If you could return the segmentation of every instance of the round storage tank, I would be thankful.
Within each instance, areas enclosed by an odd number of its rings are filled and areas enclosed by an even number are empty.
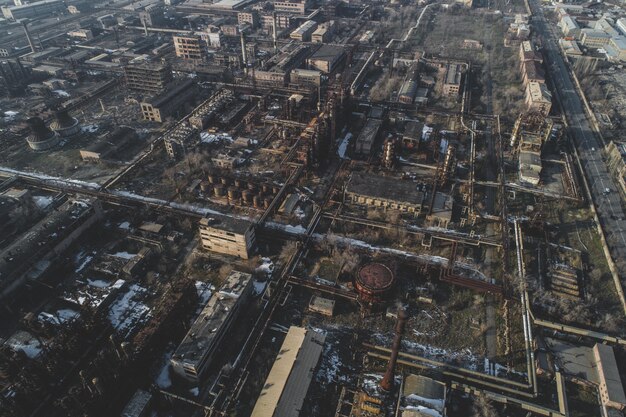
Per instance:
[[[370,303],[380,302],[387,298],[393,287],[395,280],[393,272],[386,266],[380,263],[368,263],[360,268],[355,281],[355,285],[361,300]]]

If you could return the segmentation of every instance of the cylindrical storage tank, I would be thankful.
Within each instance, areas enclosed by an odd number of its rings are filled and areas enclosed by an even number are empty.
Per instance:
[[[253,204],[255,208],[261,208],[262,206],[262,197],[258,195],[254,195],[253,200]]]
[[[234,181],[234,185],[239,188],[242,188],[240,187],[245,186],[245,182],[242,180],[238,178],[237,177]]]
[[[264,203],[264,207],[265,209],[269,208],[270,205],[272,200],[271,198],[265,198],[263,202]]]
[[[242,193],[242,199],[245,204],[251,204],[253,199],[253,195],[252,192],[248,190],[244,190]]]
[[[368,303],[377,303],[386,299],[391,291],[395,282],[395,278],[392,271],[386,266],[380,263],[370,263],[361,267],[358,272],[355,281],[355,286],[359,294],[359,299]]]
[[[270,192],[271,189],[271,185],[266,183],[265,183],[263,184],[262,185],[262,190],[265,194],[266,193]]]
[[[276,185],[274,185],[272,186],[273,194],[278,194],[278,193],[280,190],[280,186]]]
[[[221,183],[224,185],[229,185],[229,181],[228,178],[224,177],[221,178]]]
[[[214,195],[217,197],[222,197],[224,194],[224,187],[221,185],[216,185],[214,188]]]
[[[200,184],[200,188],[202,192],[210,192],[212,187],[209,181],[202,181]]]
[[[229,199],[235,199],[239,196],[239,192],[237,188],[235,187],[230,187],[228,190],[228,195]]]
[[[248,190],[253,191],[257,190],[256,189],[256,185],[254,183],[250,182],[248,182],[247,186]]]
[[[210,184],[215,184],[219,182],[219,176],[218,176],[214,174],[210,174],[208,177],[208,180]]]

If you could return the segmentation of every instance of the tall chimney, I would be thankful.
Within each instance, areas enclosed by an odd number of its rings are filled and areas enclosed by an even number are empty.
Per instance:
[[[33,53],[37,52],[36,51],[34,44],[29,31],[27,27],[28,23],[28,19],[22,19],[20,22],[23,26],[26,37],[32,52]]]
[[[274,51],[277,52],[277,29],[276,12],[273,12],[273,26],[272,24],[273,30],[273,39]]]
[[[242,53],[242,63],[244,67],[245,72],[247,73],[248,69],[247,54],[245,39],[244,34],[243,32],[240,32],[240,38]]]
[[[404,330],[407,315],[403,307],[398,307],[398,316],[395,329],[395,335],[390,358],[386,372],[380,384],[380,388],[385,392],[389,392],[393,389],[394,383],[394,373],[398,355]]]

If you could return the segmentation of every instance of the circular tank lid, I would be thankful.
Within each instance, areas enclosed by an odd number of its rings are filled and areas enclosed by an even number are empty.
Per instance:
[[[360,268],[357,279],[359,284],[367,289],[374,291],[379,291],[388,289],[393,283],[394,278],[391,270],[386,266],[380,263],[369,263]]]

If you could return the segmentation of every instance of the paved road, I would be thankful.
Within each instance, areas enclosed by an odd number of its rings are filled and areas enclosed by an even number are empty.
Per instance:
[[[618,189],[603,160],[601,151],[602,147],[592,130],[586,115],[582,101],[577,92],[568,68],[559,50],[552,24],[546,21],[541,8],[536,0],[531,0],[530,3],[533,14],[533,23],[535,28],[542,36],[547,68],[554,85],[556,92],[563,106],[566,118],[570,127],[570,132],[574,138],[585,174],[589,183],[600,221],[602,226],[614,261],[626,260],[626,219],[621,203]],[[620,277],[626,277],[626,265],[619,261],[618,270]]]

